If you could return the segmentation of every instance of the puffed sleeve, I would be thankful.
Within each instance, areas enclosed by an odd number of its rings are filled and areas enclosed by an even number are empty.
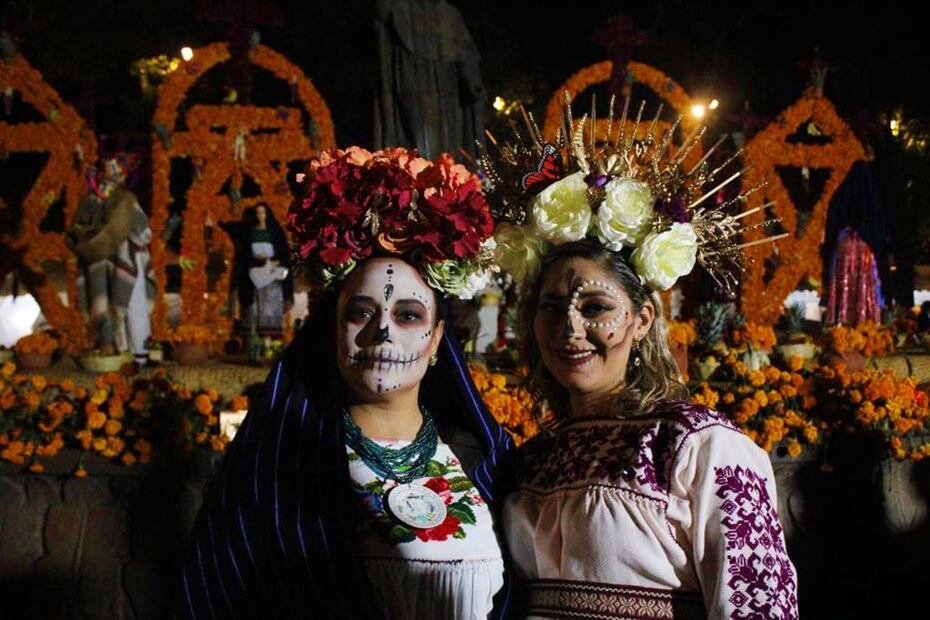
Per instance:
[[[727,425],[714,425],[686,436],[682,441],[675,459],[670,480],[670,490],[681,516],[680,527],[686,539],[680,542],[693,553],[693,562],[703,595],[708,618],[715,619],[769,618],[798,619],[796,571],[787,554],[782,527],[776,510],[777,502],[773,471],[768,455],[739,430]]]

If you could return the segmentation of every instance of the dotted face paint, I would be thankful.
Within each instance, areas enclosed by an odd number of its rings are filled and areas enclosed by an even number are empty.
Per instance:
[[[582,280],[574,288],[568,308],[569,317],[573,320],[580,319],[583,326],[587,329],[607,329],[612,331],[607,339],[613,339],[613,332],[629,319],[629,309],[614,286],[607,282],[596,280]],[[585,317],[587,309],[582,307],[585,301],[584,297],[601,294],[601,290],[618,306],[604,314],[608,316],[601,316],[596,320],[591,320]]]
[[[338,318],[337,357],[340,374],[358,397],[364,398],[366,394],[383,394],[413,386],[421,381],[428,367],[435,321],[434,295],[413,267],[404,263],[382,259],[374,259],[365,263],[351,275],[338,302]]]

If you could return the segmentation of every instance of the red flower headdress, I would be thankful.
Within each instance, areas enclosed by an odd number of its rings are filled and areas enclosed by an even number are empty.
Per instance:
[[[358,146],[343,150],[324,151],[309,163],[306,174],[299,178],[303,196],[291,207],[288,217],[297,262],[309,270],[315,283],[324,288],[347,275],[360,260],[379,255],[398,255],[418,268],[431,286],[443,292],[462,298],[468,298],[488,284],[491,268],[493,219],[478,178],[446,153],[431,161],[403,148],[391,148],[372,153]]]

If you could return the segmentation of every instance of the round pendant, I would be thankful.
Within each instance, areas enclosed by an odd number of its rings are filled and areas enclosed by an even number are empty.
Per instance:
[[[427,529],[435,527],[443,523],[447,515],[445,503],[441,496],[427,487],[416,484],[402,484],[395,487],[388,492],[386,499],[386,504],[391,515],[399,521],[410,527],[418,529]]]

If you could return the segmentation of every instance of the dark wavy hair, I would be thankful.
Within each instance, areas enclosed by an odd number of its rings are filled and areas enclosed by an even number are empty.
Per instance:
[[[651,303],[655,309],[655,318],[646,336],[640,341],[639,352],[641,363],[637,365],[628,362],[626,376],[622,389],[609,401],[614,410],[624,417],[650,413],[664,400],[685,399],[689,396],[668,345],[667,330],[660,296],[643,285],[622,253],[610,251],[593,238],[557,245],[549,251],[543,260],[540,273],[520,303],[518,314],[522,358],[530,367],[525,386],[540,400],[554,410],[557,417],[567,415],[570,406],[567,390],[556,381],[543,362],[533,331],[538,305],[540,288],[544,273],[558,261],[575,257],[590,260],[603,268],[619,283],[631,300],[633,314],[638,313],[646,303]]]

